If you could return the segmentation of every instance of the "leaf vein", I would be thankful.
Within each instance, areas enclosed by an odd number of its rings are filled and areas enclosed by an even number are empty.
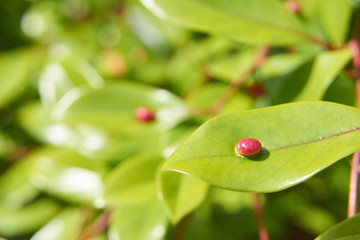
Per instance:
[[[360,130],[360,127],[359,127],[354,128],[354,129],[339,133],[325,137],[320,137],[320,139],[314,140],[307,142],[297,144],[276,148],[270,151],[275,151],[289,148],[293,147],[302,146],[300,145],[305,145],[313,143],[318,142],[329,139],[340,136],[346,134],[358,131]]]

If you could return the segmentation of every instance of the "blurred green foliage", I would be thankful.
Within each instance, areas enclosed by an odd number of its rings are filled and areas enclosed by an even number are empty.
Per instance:
[[[346,49],[326,52],[319,46],[288,33],[272,32],[269,26],[257,30],[258,24],[245,25],[243,18],[235,21],[257,37],[242,33],[235,23],[224,32],[222,23],[228,23],[248,10],[248,14],[263,14],[261,20],[277,24],[282,22],[288,27],[292,26],[335,46],[343,46],[349,38],[357,18],[359,3],[345,1],[340,17],[334,17],[334,5],[341,1],[297,1],[302,11],[300,17],[287,11],[282,0],[254,1],[252,12],[241,0],[235,5],[224,6],[232,1],[211,1],[220,9],[235,12],[221,23],[216,17],[222,16],[223,12],[209,13],[199,0],[194,10],[188,5],[177,8],[171,5],[172,1],[157,1],[115,0],[16,0],[0,2],[0,235],[10,240],[59,240],[86,239],[84,233],[90,233],[91,239],[134,240],[177,239],[258,239],[258,231],[249,193],[235,192],[211,186],[204,186],[183,176],[168,179],[166,189],[177,197],[173,199],[174,209],[178,206],[189,215],[176,225],[171,223],[169,213],[159,198],[159,167],[190,134],[212,116],[212,109],[227,90],[232,81],[245,73],[254,60],[259,49],[258,44],[273,43],[265,62],[251,73],[238,91],[226,103],[219,114],[227,114],[299,100],[324,100],[355,106],[355,87],[349,61],[352,54]],[[303,183],[287,190],[263,195],[264,219],[272,239],[312,239],[345,218],[349,175],[349,159],[345,158]],[[155,121],[146,123],[135,118],[134,111],[143,105],[155,111]],[[170,21],[158,18],[149,9],[156,12],[156,3],[159,11],[168,11],[168,18],[193,29],[186,29]],[[106,209],[111,209],[110,219],[105,219],[101,227],[91,227]],[[275,18],[270,18],[273,3],[280,14]],[[291,22],[283,22],[284,18],[290,17]],[[266,6],[255,8],[265,2]]]

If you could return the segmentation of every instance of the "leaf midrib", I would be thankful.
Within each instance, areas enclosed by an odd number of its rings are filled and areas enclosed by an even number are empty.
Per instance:
[[[270,150],[268,151],[275,151],[289,148],[296,147],[309,144],[318,142],[330,139],[336,137],[346,134],[358,131],[360,130],[360,127],[356,127],[356,128],[346,131],[331,135],[325,137],[321,137],[318,139],[302,143],[296,144],[285,146],[284,146]]]
[[[266,149],[270,152],[272,152],[290,148],[297,147],[304,145],[305,145],[322,141],[330,139],[336,137],[341,136],[345,134],[347,134],[358,131],[360,130],[360,127],[356,127],[356,128],[346,131],[338,133],[324,137],[322,137],[319,139],[314,140],[297,144],[296,144],[285,146],[280,147],[272,149]],[[220,154],[218,155],[206,156],[205,158],[212,158],[225,157],[229,157],[229,155]],[[184,159],[182,160],[190,161],[188,160],[199,159],[203,158],[205,157],[197,157],[199,158],[194,158]],[[165,170],[170,170],[171,168],[169,169],[162,169]],[[234,152],[234,158],[235,156],[237,157]]]

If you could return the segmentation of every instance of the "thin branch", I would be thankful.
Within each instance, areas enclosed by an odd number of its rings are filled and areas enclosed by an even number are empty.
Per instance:
[[[349,218],[355,215],[357,211],[357,199],[358,179],[358,169],[360,158],[360,151],[356,151],[353,155],[351,167],[350,181],[349,188],[348,206],[348,210],[347,217]]]
[[[107,227],[110,219],[111,211],[109,210],[105,210],[96,220],[93,224],[84,230],[78,238],[78,240],[86,240],[91,239],[97,236],[103,232]]]
[[[252,63],[246,71],[233,81],[214,105],[212,111],[212,116],[216,116],[221,110],[225,105],[245,82],[251,75],[265,60],[270,48],[268,46],[264,46],[259,48],[257,54]]]
[[[171,239],[172,240],[180,240],[182,237],[188,223],[192,217],[193,215],[193,213],[190,213],[190,214],[186,216],[180,221],[176,227],[173,235]]]
[[[351,169],[349,188],[348,207],[348,212],[347,217],[351,217],[355,215],[357,211],[357,205],[358,183],[358,177],[359,173],[358,172],[359,168],[360,156],[360,151],[357,151],[353,156],[352,160]],[[354,38],[349,41],[348,45],[353,53],[353,64],[355,68],[356,80],[356,90],[357,106],[360,107],[360,30],[359,28],[360,22],[358,21],[356,29],[354,33]]]
[[[216,116],[221,110],[225,105],[234,95],[245,82],[253,73],[266,59],[266,57],[270,49],[267,45],[262,47],[260,47],[252,63],[246,71],[233,81],[228,87],[223,94],[214,105],[212,111],[212,116]],[[256,217],[257,223],[259,230],[259,236],[260,240],[269,240],[268,234],[263,221],[261,203],[260,204],[259,194],[255,193],[251,193],[254,212]]]
[[[259,230],[259,240],[269,240],[269,237],[263,220],[261,203],[260,199],[260,195],[257,193],[251,193],[252,199],[252,203],[255,215]]]
[[[294,34],[297,35],[302,38],[309,42],[311,42],[322,47],[327,50],[331,50],[335,48],[330,44],[315,37],[311,35],[304,32],[296,31],[294,31]]]

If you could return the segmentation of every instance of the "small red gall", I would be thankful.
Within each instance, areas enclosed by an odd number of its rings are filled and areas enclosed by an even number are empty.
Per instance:
[[[264,85],[259,83],[256,83],[252,85],[247,88],[246,93],[250,96],[254,98],[257,98],[262,96],[266,94],[266,91]]]
[[[138,107],[135,111],[135,115],[136,119],[142,122],[152,122],[155,118],[155,113],[150,109],[146,107]]]
[[[237,154],[242,156],[249,157],[257,155],[260,151],[262,146],[260,142],[256,139],[252,138],[245,138],[239,141],[238,142],[235,147],[235,150]]]
[[[287,0],[289,1],[285,1],[285,6],[287,9],[289,11],[295,14],[299,14],[300,12],[300,8],[297,2],[293,0]]]

